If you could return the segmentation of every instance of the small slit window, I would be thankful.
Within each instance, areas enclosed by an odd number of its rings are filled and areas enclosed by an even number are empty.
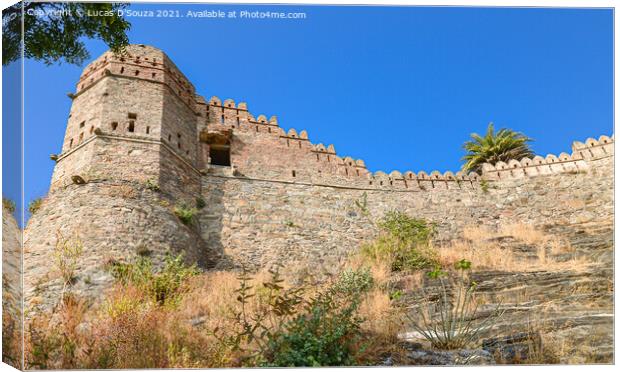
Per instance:
[[[292,170],[292,177],[296,177],[296,171],[294,170]]]
[[[83,128],[85,125],[85,121],[84,121],[79,124],[79,128]]]
[[[147,126],[146,129],[146,134],[150,134],[150,126]]]
[[[69,144],[70,146],[71,149],[73,145],[73,139],[71,139]]]
[[[111,124],[111,128],[114,132],[116,130],[118,126],[118,122],[112,122]]]
[[[130,121],[128,127],[128,132],[132,132],[132,134],[135,130],[135,123],[132,121]]]
[[[137,118],[137,114],[135,113],[128,113],[128,119],[131,119],[136,120]]]

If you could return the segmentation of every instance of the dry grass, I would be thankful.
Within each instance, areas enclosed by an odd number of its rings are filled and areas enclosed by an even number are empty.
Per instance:
[[[522,224],[510,224],[500,227],[497,232],[485,227],[467,227],[463,229],[463,240],[455,241],[448,245],[438,247],[439,261],[443,267],[449,267],[455,262],[463,258],[472,262],[474,270],[531,271],[545,269],[559,269],[566,268],[579,269],[590,264],[586,257],[578,257],[568,241],[564,238],[544,233],[532,225]],[[497,238],[510,237],[529,246],[535,246],[534,257],[528,257],[523,254],[518,254],[505,245],[500,244]],[[572,253],[572,258],[560,261],[556,260],[556,256]]]
[[[498,236],[502,236],[500,235],[510,236],[529,245],[540,244],[544,244],[550,237],[534,227],[532,225],[520,223],[512,223],[514,224],[503,225],[499,230]]]
[[[254,366],[248,357],[259,349],[259,340],[244,339],[234,340],[234,336],[244,333],[243,324],[236,316],[244,306],[245,316],[253,320],[263,315],[269,306],[269,290],[265,285],[273,275],[265,271],[254,274],[247,284],[252,287],[253,296],[243,305],[237,299],[240,284],[239,273],[220,271],[201,274],[191,278],[186,291],[178,304],[161,306],[155,303],[144,290],[131,284],[117,284],[107,292],[102,302],[91,305],[70,294],[66,295],[59,306],[52,312],[41,315],[28,322],[26,329],[26,359],[28,368],[41,369],[105,368],[112,369],[139,368],[212,368]],[[394,351],[400,326],[400,310],[393,307],[383,285],[389,275],[380,265],[372,269],[377,275],[376,284],[362,299],[357,315],[364,319],[360,327],[365,339],[365,349],[356,357],[359,364],[374,364],[383,355]],[[302,297],[309,299],[329,284],[308,286]],[[264,323],[268,327],[277,327],[281,319],[267,318]],[[298,286],[288,279],[281,283],[283,291]],[[348,267],[359,267],[360,263],[352,263]]]

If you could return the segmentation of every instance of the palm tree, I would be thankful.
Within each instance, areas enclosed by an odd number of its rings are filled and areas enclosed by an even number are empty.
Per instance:
[[[465,143],[463,147],[468,153],[461,159],[465,161],[463,168],[464,171],[472,171],[480,173],[482,164],[487,163],[495,164],[500,161],[506,162],[512,159],[520,160],[525,157],[530,157],[534,155],[528,144],[532,140],[523,134],[512,130],[503,128],[495,132],[492,121],[488,126],[487,131],[485,136],[481,136],[475,133],[471,134],[472,140]]]

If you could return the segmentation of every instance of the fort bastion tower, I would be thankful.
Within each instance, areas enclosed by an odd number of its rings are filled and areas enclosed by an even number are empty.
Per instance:
[[[251,115],[246,104],[212,97],[207,101],[195,93],[194,86],[162,51],[146,45],[130,45],[122,56],[107,52],[87,66],[76,85],[62,149],[52,158],[56,163],[48,196],[29,221],[24,234],[24,293],[27,307],[53,303],[63,287],[52,255],[59,241],[76,240],[83,244],[83,255],[79,258],[74,290],[97,294],[113,280],[105,264],[132,260],[139,255],[149,255],[158,263],[166,252],[185,252],[186,259],[201,266],[264,268],[275,263],[311,271],[332,270],[374,232],[368,217],[379,218],[395,208],[437,224],[437,238],[445,242],[461,238],[464,228],[473,225],[493,229],[503,223],[525,223],[548,229],[553,228],[566,235],[594,226],[606,237],[611,236],[613,217],[613,136],[574,142],[571,153],[513,160],[507,163],[484,164],[482,174],[454,172],[369,172],[362,160],[339,156],[333,145],[313,144],[305,130],[282,130],[275,116]],[[597,249],[603,260],[611,260],[607,238]],[[191,221],[182,221],[174,211],[196,209]],[[438,152],[442,141],[437,138]]]
[[[95,285],[111,280],[103,268],[104,263],[141,254],[160,256],[167,252],[185,252],[188,260],[208,266],[205,244],[200,237],[198,224],[188,227],[169,211],[177,205],[193,206],[200,193],[200,160],[197,147],[198,130],[202,124],[197,109],[197,100],[194,87],[162,51],[145,45],[132,45],[119,57],[108,51],[88,65],[81,75],[74,94],[69,94],[72,103],[61,153],[52,156],[56,163],[48,196],[40,213],[33,216],[27,227],[25,241],[27,248],[25,267],[26,292],[33,291],[51,272],[52,253],[60,234],[66,239],[79,239],[85,247],[80,264],[80,277]]]

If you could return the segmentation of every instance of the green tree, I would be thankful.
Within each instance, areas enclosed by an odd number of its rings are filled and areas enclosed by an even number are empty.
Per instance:
[[[120,53],[129,41],[127,35],[130,25],[119,13],[128,4],[110,3],[59,3],[24,1],[16,4],[2,11],[3,21],[3,57],[2,64],[7,65],[21,57],[22,21],[23,17],[25,57],[41,61],[47,64],[66,62],[72,64],[80,65],[90,57],[83,40],[85,38],[98,39],[106,43],[112,51]]]
[[[475,133],[471,134],[472,140],[465,143],[463,147],[468,153],[461,159],[465,161],[463,168],[464,171],[469,171],[480,172],[482,164],[487,163],[494,164],[501,161],[506,162],[512,159],[520,160],[525,157],[532,157],[533,153],[528,143],[533,140],[523,134],[509,129],[503,128],[496,132],[493,123],[489,123],[486,134],[483,137]]]

